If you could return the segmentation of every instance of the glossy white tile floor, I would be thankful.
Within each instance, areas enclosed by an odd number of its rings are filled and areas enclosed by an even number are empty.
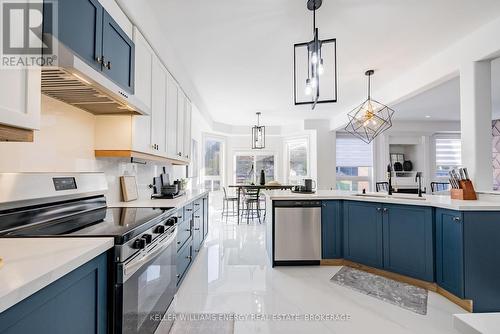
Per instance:
[[[236,225],[234,220],[227,223],[221,221],[219,207],[212,206],[209,234],[201,251],[183,282],[171,307],[171,311],[191,313],[221,313],[282,315],[283,314],[348,314],[351,320],[343,321],[271,321],[256,320],[236,321],[235,334],[252,333],[425,333],[457,333],[453,328],[452,314],[466,312],[441,296],[429,291],[428,312],[426,316],[419,315],[335,284],[328,281],[341,267],[318,266],[308,267],[285,267],[271,268],[265,249],[265,234],[264,225],[252,224]],[[211,197],[211,203],[220,206],[220,195],[216,194]]]

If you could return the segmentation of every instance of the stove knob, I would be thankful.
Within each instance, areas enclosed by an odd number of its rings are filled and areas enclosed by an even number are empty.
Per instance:
[[[145,240],[146,244],[147,244],[151,243],[152,239],[152,235],[150,234],[143,234],[141,238]]]
[[[157,226],[154,230],[154,233],[159,234],[161,234],[165,232],[165,226],[161,225]]]
[[[146,240],[142,238],[139,238],[135,240],[133,246],[134,249],[144,249],[146,246]]]

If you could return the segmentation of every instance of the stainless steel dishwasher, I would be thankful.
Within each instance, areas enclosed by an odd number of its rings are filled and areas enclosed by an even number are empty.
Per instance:
[[[321,201],[313,201],[302,200],[298,201],[278,201],[274,202],[274,265],[319,265],[321,258]]]

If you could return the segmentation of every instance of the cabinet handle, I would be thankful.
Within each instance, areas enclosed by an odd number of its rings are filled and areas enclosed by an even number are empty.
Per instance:
[[[111,63],[109,60],[106,65],[107,69],[110,70],[111,70]]]
[[[97,57],[96,60],[97,63],[103,65],[104,61],[104,57]]]
[[[178,152],[178,156],[182,156],[182,153],[180,152]]]
[[[379,213],[382,209],[381,208],[377,208],[377,210]]]
[[[180,244],[182,243],[179,241],[177,241],[178,246]]]
[[[195,252],[199,252],[199,248],[198,250],[195,250]]]
[[[192,256],[187,256],[186,258],[188,259],[192,259]]]
[[[178,274],[177,273],[176,278],[180,278],[180,274]]]
[[[196,216],[194,217],[199,219],[200,217],[201,216]]]
[[[453,217],[453,221],[458,222],[460,222],[461,218],[460,220],[460,217]]]
[[[191,229],[186,229],[185,231],[189,232],[193,231]]]
[[[195,231],[199,231],[201,229],[199,228],[194,228]]]
[[[190,211],[189,212],[193,210],[189,208],[186,208],[186,211]]]
[[[387,208],[383,208],[383,212],[388,212],[388,209]]]

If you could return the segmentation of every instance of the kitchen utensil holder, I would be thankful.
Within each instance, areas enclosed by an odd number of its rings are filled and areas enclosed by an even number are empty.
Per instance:
[[[452,199],[463,200],[477,200],[477,195],[474,189],[472,182],[469,180],[461,180],[460,182],[459,180],[460,189],[451,189],[450,193]]]

